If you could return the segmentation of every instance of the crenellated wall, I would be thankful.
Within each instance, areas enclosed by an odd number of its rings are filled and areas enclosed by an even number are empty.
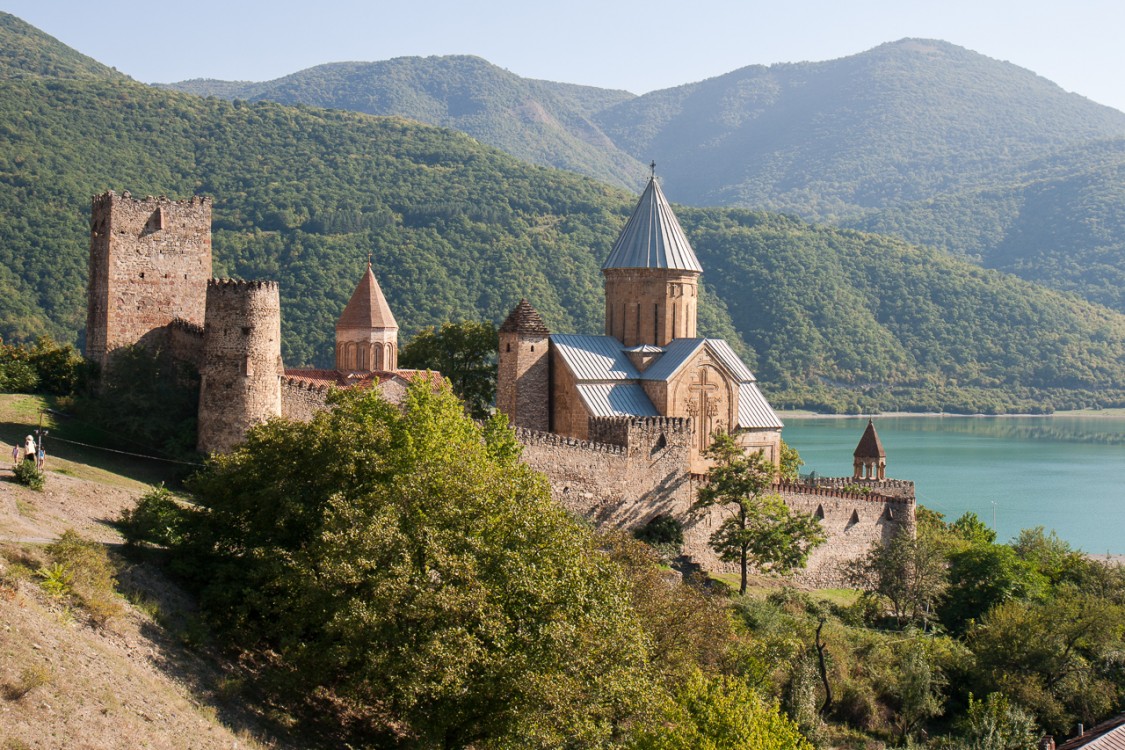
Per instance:
[[[706,570],[735,572],[736,566],[721,561],[710,546],[710,538],[730,512],[722,507],[694,509],[700,482],[688,472],[692,443],[691,420],[678,418],[622,418],[590,419],[590,441],[519,428],[514,433],[524,447],[523,458],[532,467],[548,475],[554,499],[575,514],[588,518],[599,526],[634,530],[660,515],[672,516],[684,525],[684,553]],[[844,491],[845,486],[856,486],[856,482],[832,479],[817,487],[795,484],[778,484],[776,490],[792,510],[819,516],[828,541],[812,553],[808,567],[793,577],[801,583],[819,586],[844,586],[846,565],[865,554],[873,542],[884,541],[901,530],[914,534],[914,496],[912,483],[889,480],[867,483],[868,494]]]
[[[327,408],[326,398],[332,386],[313,384],[300,378],[282,377],[280,382],[281,390],[281,416],[287,419],[305,422],[311,421],[317,413]]]
[[[204,330],[203,326],[178,318],[170,323],[167,328],[167,343],[168,351],[174,359],[189,364],[198,371],[202,363],[203,355]]]

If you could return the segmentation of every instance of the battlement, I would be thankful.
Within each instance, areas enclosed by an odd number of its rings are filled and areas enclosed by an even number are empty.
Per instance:
[[[859,479],[851,477],[816,477],[810,481],[818,488],[841,489],[848,487],[860,487],[870,490],[870,493],[889,498],[903,499],[908,498],[910,502],[914,502],[915,496],[915,487],[912,481],[892,479]]]
[[[137,204],[147,204],[188,207],[211,206],[214,200],[209,196],[194,196],[184,199],[171,199],[164,195],[157,196],[147,195],[142,199],[134,198],[129,191],[124,191],[120,196],[111,190],[92,197],[92,208],[94,212],[106,209],[116,202],[128,201]]]
[[[692,438],[692,422],[691,418],[657,416],[651,417],[643,417],[622,416],[620,417],[590,417],[588,424],[588,434],[592,442],[602,443],[622,446],[628,450],[634,450],[653,445],[660,440],[687,444]]]
[[[236,294],[259,291],[274,292],[279,292],[278,282],[273,280],[242,280],[225,278],[221,279],[213,278],[207,281],[207,290],[208,294],[216,293],[221,294],[225,293]]]
[[[513,427],[515,435],[520,443],[526,445],[554,446],[571,448],[599,453],[618,455],[625,455],[627,451],[625,446],[621,445],[582,440],[549,432],[520,427]]]
[[[865,502],[882,503],[888,502],[909,505],[914,505],[913,495],[906,497],[886,495],[873,492],[867,493],[847,491],[843,489],[830,486],[814,486],[798,483],[780,482],[775,484],[774,488],[777,492],[822,497],[827,497]]]
[[[299,377],[282,376],[281,383],[284,388],[306,391],[325,395],[335,386],[324,383],[317,383],[311,382],[307,379]]]
[[[204,330],[203,326],[190,321],[185,320],[181,318],[175,318],[168,324],[170,329],[190,335],[202,337],[204,334]]]

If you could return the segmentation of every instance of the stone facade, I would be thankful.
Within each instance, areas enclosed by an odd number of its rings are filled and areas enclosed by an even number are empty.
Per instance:
[[[205,452],[226,452],[243,439],[248,428],[282,414],[280,379],[282,375],[279,290],[276,281],[255,281],[209,280],[206,289],[206,322],[204,327],[203,360],[200,366],[201,383],[198,428],[198,448]]]
[[[710,546],[710,537],[730,512],[722,507],[694,508],[702,478],[684,469],[692,453],[695,434],[688,419],[656,418],[590,420],[590,441],[517,427],[516,438],[524,445],[523,461],[548,476],[555,502],[603,527],[637,530],[658,516],[672,517],[682,523],[684,535],[683,554],[708,571],[736,572],[737,566],[721,561]],[[820,481],[827,485],[779,484],[774,489],[792,510],[819,517],[828,542],[813,551],[806,569],[797,572],[793,579],[804,584],[824,587],[848,585],[844,574],[848,563],[864,555],[874,542],[884,542],[896,533],[914,533],[914,489],[909,481],[859,482],[867,494],[840,488],[857,485],[844,478]]]
[[[498,330],[500,353],[496,397],[498,410],[510,416],[512,422],[533,430],[546,431],[552,429],[550,412],[551,398],[549,343],[549,332],[536,311],[524,299],[514,309]]]
[[[605,273],[605,332],[631,347],[646,344],[664,346],[674,339],[697,337],[698,272],[667,269],[606,268]]]
[[[118,347],[164,339],[167,326],[176,318],[198,326],[204,323],[206,283],[211,274],[211,199],[195,197],[185,200],[171,200],[166,197],[134,199],[127,192],[120,196],[111,191],[94,198],[92,204],[86,356],[104,367],[111,352]]]

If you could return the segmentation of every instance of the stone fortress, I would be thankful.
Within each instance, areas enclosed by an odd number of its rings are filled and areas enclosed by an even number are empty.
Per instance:
[[[248,428],[276,416],[306,420],[323,407],[331,387],[369,387],[377,383],[383,396],[395,402],[403,396],[410,380],[421,373],[397,368],[398,327],[369,264],[336,326],[336,370],[286,369],[282,364],[279,290],[276,282],[211,279],[211,199],[132,198],[128,192],[120,196],[111,191],[94,198],[92,203],[87,324],[87,358],[106,368],[115,349],[136,344],[168,352],[173,358],[196,369],[201,377],[198,416],[198,448],[204,452],[226,452],[243,439]]]
[[[725,341],[696,336],[698,281],[703,269],[653,175],[603,267],[606,290],[605,336],[552,334],[531,304],[522,299],[501,326],[496,407],[508,416],[524,449],[524,461],[548,475],[556,501],[599,525],[635,529],[661,516],[672,516],[684,526],[684,553],[707,570],[726,569],[707,543],[726,512],[721,507],[699,512],[692,507],[708,464],[703,455],[715,430],[729,430],[746,451],[760,451],[776,464],[780,460],[781,422],[757,387],[754,376]],[[397,368],[398,326],[369,264],[336,325],[335,370],[287,369],[282,364],[279,291],[276,282],[211,279],[211,200],[120,196],[111,191],[92,199],[86,357],[105,367],[117,348],[138,344],[163,351],[199,372],[198,447],[203,452],[228,452],[252,426],[278,416],[305,421],[322,408],[331,387],[378,387],[385,398],[398,402],[411,379],[426,374]],[[813,585],[841,584],[843,565],[899,531],[914,532],[914,483],[885,478],[885,453],[871,423],[856,449],[854,477],[817,480],[815,484],[780,484],[776,489],[792,509],[818,516],[829,541],[815,550],[801,578]]]
[[[746,453],[759,452],[778,465],[783,424],[757,387],[755,377],[725,341],[697,336],[698,281],[703,269],[653,174],[602,268],[605,279],[605,336],[552,334],[530,303],[522,299],[501,326],[496,408],[508,415],[524,445],[524,460],[549,476],[555,499],[570,510],[602,524],[633,529],[666,515],[683,524],[686,555],[711,571],[725,568],[708,542],[728,511],[718,507],[703,511],[692,508],[709,463],[703,455],[716,431],[729,431]],[[816,484],[780,484],[776,489],[791,509],[818,516],[829,541],[814,551],[802,578],[820,585],[842,583],[842,563],[864,554],[871,545],[901,531],[914,532],[915,504],[913,483],[885,478],[886,454],[870,421],[855,452],[853,477],[817,480]]]

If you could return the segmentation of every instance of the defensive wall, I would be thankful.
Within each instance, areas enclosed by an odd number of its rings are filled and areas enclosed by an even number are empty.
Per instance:
[[[594,522],[599,528],[612,527],[633,531],[659,516],[670,516],[683,524],[684,554],[708,571],[736,572],[737,566],[722,562],[710,547],[710,538],[731,512],[724,507],[694,508],[702,478],[687,471],[693,436],[689,419],[660,417],[648,418],[623,417],[590,419],[590,441],[524,428],[514,428],[527,464],[548,476],[554,499],[568,510]],[[807,568],[794,576],[798,582],[822,587],[844,585],[846,564],[864,555],[875,541],[884,542],[900,531],[914,534],[914,506],[913,483],[893,480],[873,481],[840,480],[839,486],[830,486],[834,479],[822,486],[780,483],[775,489],[791,509],[819,517],[828,541],[813,551]],[[868,492],[843,490],[848,485],[864,487]]]

